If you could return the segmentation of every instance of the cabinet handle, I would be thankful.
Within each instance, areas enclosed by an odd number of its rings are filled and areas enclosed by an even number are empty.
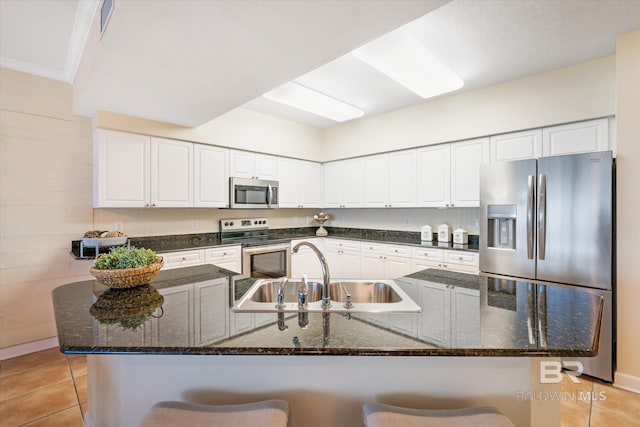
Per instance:
[[[186,257],[182,257],[182,261],[186,261]]]
[[[222,255],[225,256],[228,254],[225,252],[224,251]]]
[[[457,259],[462,260],[463,260],[463,257],[460,257]]]

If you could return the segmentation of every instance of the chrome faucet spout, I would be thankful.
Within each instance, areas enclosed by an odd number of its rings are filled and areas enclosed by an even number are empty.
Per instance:
[[[301,246],[307,246],[313,250],[316,254],[321,265],[322,272],[323,276],[322,291],[322,300],[321,307],[328,310],[331,306],[330,302],[329,289],[330,276],[328,264],[325,257],[319,249],[313,244],[309,242],[303,241],[294,246],[292,250],[293,253],[297,253]]]

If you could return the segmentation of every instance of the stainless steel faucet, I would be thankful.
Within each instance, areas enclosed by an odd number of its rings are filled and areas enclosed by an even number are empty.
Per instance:
[[[322,291],[322,301],[321,306],[323,309],[327,309],[331,306],[330,302],[329,289],[329,285],[330,277],[328,265],[326,259],[322,253],[314,244],[304,241],[294,246],[292,250],[293,253],[297,253],[300,247],[304,245],[310,247],[316,254],[320,262],[323,276]]]

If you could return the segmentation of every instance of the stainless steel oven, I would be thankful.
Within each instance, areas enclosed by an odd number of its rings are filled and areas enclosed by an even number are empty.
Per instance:
[[[282,239],[269,236],[267,218],[235,218],[220,220],[221,242],[231,244],[242,244],[242,275],[260,278],[269,278],[290,277],[291,271],[291,245],[289,239]]]
[[[244,275],[259,278],[269,278],[290,277],[291,273],[291,247],[290,243],[283,243],[279,244],[269,244],[246,247],[242,248],[242,271]]]

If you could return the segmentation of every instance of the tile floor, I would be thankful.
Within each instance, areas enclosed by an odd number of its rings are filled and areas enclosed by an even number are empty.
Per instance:
[[[54,348],[6,360],[0,362],[0,427],[12,427],[21,426],[40,427],[49,426],[74,427],[83,425],[82,414],[87,410],[86,389],[86,357],[81,355],[73,356],[64,355]],[[560,395],[562,402],[561,409],[562,427],[640,427],[640,395],[618,389],[585,377],[579,377],[580,384],[573,384],[567,376],[563,381]]]

